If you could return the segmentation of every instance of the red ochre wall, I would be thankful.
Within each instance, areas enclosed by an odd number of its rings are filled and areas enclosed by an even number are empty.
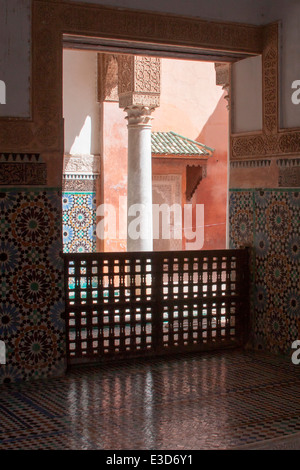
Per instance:
[[[221,249],[226,247],[227,170],[228,126],[228,112],[226,108],[227,102],[224,98],[225,94],[220,86],[215,85],[216,78],[214,64],[170,59],[162,59],[161,82],[161,94],[160,107],[155,110],[153,114],[152,131],[173,131],[191,139],[196,140],[215,149],[213,155],[209,160],[207,166],[207,175],[200,183],[192,199],[192,203],[204,204],[204,244],[203,249]],[[127,122],[125,118],[126,114],[116,102],[103,102],[102,107],[101,126],[103,130],[102,135],[102,162],[100,188],[97,206],[102,202],[111,204],[116,208],[117,216],[117,238],[111,237],[103,241],[98,240],[97,249],[103,251],[126,251],[126,239],[118,239],[118,218],[119,196],[126,196],[127,188]],[[169,169],[163,164],[158,162],[153,165],[153,173],[158,174],[185,174],[184,168],[176,162],[170,163]],[[183,203],[185,198],[183,193]]]

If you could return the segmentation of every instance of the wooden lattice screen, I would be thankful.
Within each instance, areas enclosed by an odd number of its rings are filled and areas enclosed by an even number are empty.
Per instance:
[[[246,341],[249,307],[248,250],[218,250],[216,251],[199,251],[119,253],[89,253],[65,254],[66,329],[67,337],[67,355],[69,364],[97,361],[107,358],[148,355],[157,355],[174,352],[196,351],[242,345]]]

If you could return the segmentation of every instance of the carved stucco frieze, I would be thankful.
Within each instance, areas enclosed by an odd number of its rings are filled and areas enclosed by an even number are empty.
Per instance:
[[[195,18],[180,17],[173,15],[162,15],[154,13],[125,10],[115,10],[106,7],[77,5],[62,1],[59,14],[60,19],[69,31],[75,32],[79,30],[90,35],[100,34],[104,37],[115,37],[132,40],[151,41],[152,43],[186,45],[197,47],[201,45],[206,49],[255,53],[260,53],[262,49],[262,29],[256,26],[241,24],[235,24],[223,22],[209,22]]]

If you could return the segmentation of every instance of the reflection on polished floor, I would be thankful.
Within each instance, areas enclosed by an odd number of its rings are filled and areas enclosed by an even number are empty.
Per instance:
[[[264,441],[281,437],[289,437],[300,431],[300,366],[293,365],[289,359],[266,354],[235,350],[231,351],[185,355],[147,360],[142,359],[90,367],[73,368],[64,378],[0,386],[0,449],[50,449],[163,450],[229,449],[251,444],[259,445]]]

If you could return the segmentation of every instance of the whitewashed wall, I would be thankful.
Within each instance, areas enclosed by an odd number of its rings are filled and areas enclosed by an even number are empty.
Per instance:
[[[75,155],[94,155],[100,153],[100,142],[99,105],[96,98],[97,56],[97,52],[86,51],[64,50],[63,57],[63,115],[65,122],[65,153]]]

